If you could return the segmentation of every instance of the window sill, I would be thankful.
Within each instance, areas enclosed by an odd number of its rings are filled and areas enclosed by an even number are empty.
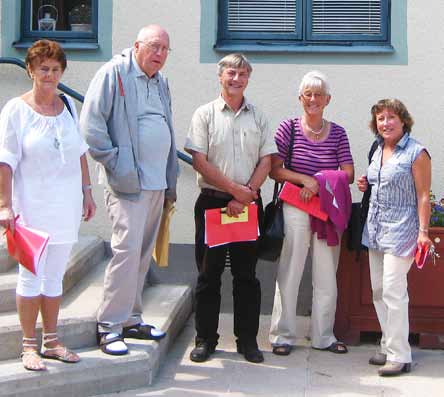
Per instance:
[[[59,40],[55,40],[60,44],[64,50],[68,50],[93,51],[98,50],[100,47],[98,43],[91,42],[65,41]],[[24,41],[20,41],[14,42],[12,46],[17,49],[27,49],[31,47],[34,43],[34,41],[28,41],[22,40]]]
[[[213,49],[217,52],[226,53],[236,52],[255,53],[327,53],[346,54],[348,53],[391,54],[395,52],[394,47],[389,44],[373,45],[326,45],[324,44],[304,45],[260,42],[250,43],[221,42],[214,45]]]

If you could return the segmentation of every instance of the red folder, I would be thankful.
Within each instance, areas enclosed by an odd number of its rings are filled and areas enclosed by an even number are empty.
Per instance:
[[[48,242],[49,238],[49,234],[16,223],[14,234],[9,229],[5,231],[7,242],[7,246],[9,255],[18,261],[23,266],[35,275],[37,273],[38,265],[43,252]]]
[[[306,203],[300,199],[300,192],[301,188],[288,182],[285,182],[279,196],[280,199],[285,202],[300,209],[305,212],[324,221],[328,220],[328,214],[320,209],[320,201],[319,196],[314,196]]]
[[[426,261],[428,253],[429,253],[429,249],[427,245],[421,245],[420,248],[417,248],[415,254],[415,261],[418,269],[422,269]]]
[[[258,210],[256,204],[253,203],[248,206],[248,221],[244,222],[238,222],[222,224],[221,217],[221,208],[211,209],[205,210],[205,243],[210,247],[236,242],[249,241],[254,241],[258,239]]]

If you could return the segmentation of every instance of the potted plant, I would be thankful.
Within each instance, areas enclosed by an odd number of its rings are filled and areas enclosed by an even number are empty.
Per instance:
[[[443,198],[439,201],[436,200],[436,196],[434,195],[432,191],[430,191],[431,214],[430,221],[430,226],[433,227],[444,227],[444,198]]]
[[[92,15],[91,14],[91,7],[85,3],[81,3],[73,8],[69,13],[69,20],[72,31],[87,32],[91,31],[92,27],[91,22]]]

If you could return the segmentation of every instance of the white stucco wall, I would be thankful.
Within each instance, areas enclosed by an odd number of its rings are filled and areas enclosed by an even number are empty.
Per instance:
[[[269,117],[273,131],[282,119],[300,113],[297,97],[297,88],[302,75],[312,69],[320,69],[329,76],[332,88],[332,101],[326,111],[326,117],[344,126],[348,132],[356,165],[356,175],[362,174],[366,168],[366,154],[373,138],[368,129],[369,111],[372,104],[383,97],[397,97],[405,103],[415,119],[413,133],[430,151],[433,161],[433,190],[440,196],[444,195],[444,166],[443,159],[444,135],[440,130],[440,121],[444,104],[444,82],[441,71],[444,58],[444,40],[441,27],[444,4],[439,0],[428,0],[426,11],[421,0],[410,0],[408,4],[408,63],[404,65],[342,65],[254,64],[254,70],[247,93],[249,99],[261,107]],[[182,150],[192,113],[198,106],[215,98],[218,94],[218,84],[215,65],[200,63],[200,0],[113,0],[113,54],[133,43],[139,28],[149,23],[159,23],[170,32],[172,50],[163,73],[168,76],[172,93],[178,147]],[[179,196],[172,229],[172,242],[189,243],[193,241],[193,205],[198,192],[195,185],[195,176],[190,167],[180,162]],[[30,84],[23,73],[12,67],[4,66],[0,68],[0,107],[9,98],[27,90]],[[88,83],[101,63],[91,62],[70,62],[62,82],[84,94]],[[96,187],[94,193],[99,206],[98,216],[91,224],[82,226],[82,231],[101,235],[109,239],[109,225],[102,203],[101,189]],[[268,202],[271,185],[268,181],[265,195]],[[353,186],[354,199],[358,200],[360,196]]]

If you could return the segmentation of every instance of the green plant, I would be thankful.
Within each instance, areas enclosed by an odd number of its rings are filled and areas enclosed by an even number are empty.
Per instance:
[[[430,226],[439,226],[444,227],[444,198],[441,198],[440,201],[437,201],[435,196],[431,190],[430,192],[431,213],[430,220]]]
[[[69,13],[70,24],[91,24],[91,7],[84,3],[81,3],[73,8]]]

